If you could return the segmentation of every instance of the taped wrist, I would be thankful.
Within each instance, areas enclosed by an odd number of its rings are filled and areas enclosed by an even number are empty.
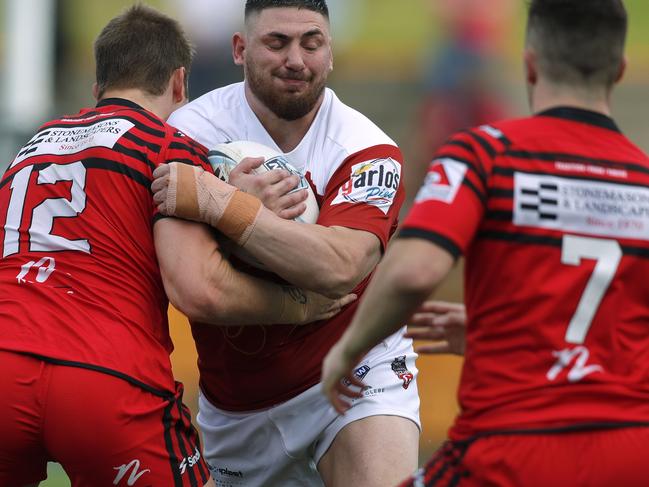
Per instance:
[[[168,189],[167,206],[168,213],[178,217],[206,223],[216,228],[229,238],[239,245],[245,245],[253,230],[262,208],[262,202],[255,197],[240,191],[199,167],[182,164],[172,164]]]

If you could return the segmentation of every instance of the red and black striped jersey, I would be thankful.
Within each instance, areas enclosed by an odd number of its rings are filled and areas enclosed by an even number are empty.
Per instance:
[[[167,302],[154,249],[152,226],[157,215],[150,188],[153,170],[161,163],[178,161],[210,168],[205,148],[139,106],[124,99],[105,99],[93,108],[45,124],[21,150],[0,181],[0,234],[3,254],[0,263],[0,349],[35,354],[57,362],[91,368],[117,375],[157,391],[175,391],[169,356],[172,349],[167,320]]]
[[[585,110],[558,107],[528,118],[502,122],[456,134],[436,155],[400,236],[427,238],[456,256],[465,253],[465,297],[468,319],[466,355],[459,392],[461,412],[450,434],[456,440],[479,432],[625,422],[649,422],[649,286],[645,286],[649,270],[649,158],[624,137],[609,117]]]

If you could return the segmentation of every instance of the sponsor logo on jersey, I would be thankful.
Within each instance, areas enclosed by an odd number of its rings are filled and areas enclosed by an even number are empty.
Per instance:
[[[122,479],[126,478],[126,486],[133,486],[142,476],[151,471],[148,469],[140,470],[140,461],[137,458],[128,463],[112,469],[119,470],[113,482],[113,485],[120,485]],[[127,473],[131,473],[127,478],[125,477]]]
[[[22,147],[17,156],[11,165],[12,167],[30,157],[43,154],[72,154],[93,147],[103,147],[112,148],[120,137],[134,126],[132,122],[122,119],[108,119],[83,127],[73,127],[67,128],[56,127],[46,129],[36,134],[26,145]]]
[[[403,383],[402,388],[407,389],[414,378],[414,374],[407,368],[406,361],[406,355],[401,356],[397,357],[392,361],[391,366],[392,370]]]
[[[385,215],[389,211],[400,183],[401,171],[401,164],[392,158],[376,159],[355,164],[351,168],[350,178],[341,186],[337,195],[331,203],[333,205],[344,203],[365,203],[378,207]]]
[[[453,202],[464,179],[467,169],[467,165],[459,161],[449,158],[434,159],[431,163],[423,184],[418,193],[415,199],[416,203],[432,200],[441,201],[449,204]]]
[[[603,368],[599,365],[595,364],[586,365],[590,357],[590,352],[584,345],[580,345],[573,348],[568,348],[558,351],[551,352],[556,359],[556,361],[548,371],[545,377],[550,381],[554,381],[572,362],[573,364],[566,376],[567,382],[574,383],[595,372],[603,372]]]
[[[183,458],[179,465],[179,469],[181,476],[185,473],[188,467],[191,468],[195,466],[199,462],[201,455],[197,447],[193,455]]]
[[[592,235],[649,240],[649,188],[616,183],[515,172],[514,179],[513,223],[516,225],[560,230],[564,232],[578,232]]]

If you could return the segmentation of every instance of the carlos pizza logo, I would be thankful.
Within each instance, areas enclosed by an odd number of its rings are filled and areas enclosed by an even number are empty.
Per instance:
[[[413,373],[408,370],[406,363],[406,355],[401,356],[397,357],[392,361],[391,366],[392,369],[399,379],[403,381],[402,388],[407,389],[414,378]]]
[[[401,164],[392,158],[376,159],[355,164],[351,168],[350,178],[341,186],[336,197],[330,204],[334,205],[344,203],[365,203],[378,207],[385,215],[389,211],[400,183],[401,171]]]
[[[468,167],[465,163],[449,158],[441,158],[433,161],[430,166],[424,182],[417,195],[415,200],[417,203],[429,200],[435,200],[447,203],[452,203],[464,179]]]

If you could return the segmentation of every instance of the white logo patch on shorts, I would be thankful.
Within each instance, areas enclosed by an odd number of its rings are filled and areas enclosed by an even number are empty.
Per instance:
[[[330,205],[335,205],[343,203],[365,203],[377,207],[386,215],[392,204],[399,185],[401,174],[401,164],[392,158],[384,159],[376,159],[355,164],[351,168],[350,178],[341,186],[337,195]]]
[[[449,204],[453,202],[462,183],[468,168],[466,164],[450,158],[441,158],[433,161],[425,178],[424,182],[415,199],[416,203],[431,200],[438,200]]]

